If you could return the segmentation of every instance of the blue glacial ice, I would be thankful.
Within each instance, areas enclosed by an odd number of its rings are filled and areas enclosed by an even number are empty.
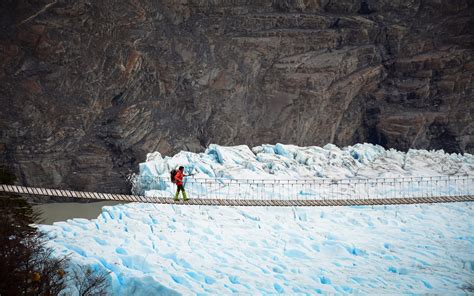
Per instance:
[[[338,198],[354,196],[364,196],[372,198],[396,196],[400,190],[410,191],[413,196],[423,195],[421,191],[428,192],[437,192],[441,195],[448,195],[460,190],[443,181],[435,184],[436,188],[426,182],[406,181],[398,186],[391,183],[368,193],[371,188],[356,180],[371,178],[401,178],[423,177],[474,176],[474,156],[467,154],[462,155],[446,153],[442,151],[411,150],[402,152],[391,149],[387,150],[380,146],[369,144],[358,144],[340,149],[334,145],[303,147],[279,144],[273,145],[266,144],[251,148],[244,145],[229,147],[212,144],[202,153],[194,153],[183,151],[171,157],[163,157],[157,152],[149,154],[146,162],[139,164],[139,174],[134,177],[133,192],[150,196],[172,196],[176,188],[169,180],[169,171],[181,165],[185,166],[185,173],[194,175],[188,179],[187,189],[193,197],[208,198],[212,196],[219,198],[230,197],[245,198],[249,196],[269,198],[318,198],[322,196],[332,198],[331,194]],[[335,193],[328,185],[300,186],[284,186],[284,180],[308,180],[318,182],[328,180],[353,180],[359,184],[350,183],[344,189],[340,186]],[[270,187],[244,185],[228,182],[236,179],[263,180],[279,180],[283,185],[275,191]],[[474,184],[458,183],[464,191]],[[210,181],[205,186],[202,179]],[[211,184],[216,179],[221,181]]]
[[[307,294],[326,293],[391,294],[410,293],[463,294],[474,277],[474,209],[472,203],[395,206],[298,208],[230,207],[163,205],[132,203],[104,208],[100,216],[93,220],[76,219],[38,227],[50,236],[49,245],[55,249],[57,254],[70,254],[73,262],[90,265],[109,271],[114,295],[223,295],[235,293],[248,295],[263,294]]]
[[[140,164],[137,179],[137,186],[148,178],[160,177],[168,177],[170,170],[181,165],[186,166],[186,173],[193,173],[196,177],[242,179],[272,179],[325,178],[382,177],[458,175],[474,175],[474,156],[469,154],[450,154],[440,150],[436,151],[416,150],[412,149],[407,152],[402,152],[391,149],[387,150],[380,146],[364,143],[342,148],[329,144],[323,147],[311,146],[307,147],[279,144],[274,145],[266,144],[250,148],[245,145],[228,147],[212,144],[202,153],[195,153],[183,151],[171,157],[167,156],[163,157],[157,152],[148,154],[146,162]]]
[[[326,294],[462,294],[471,289],[474,276],[474,206],[470,203],[395,206],[294,208],[288,207],[225,207],[169,205],[130,203],[111,207],[105,207],[98,218],[92,220],[74,219],[52,225],[38,225],[50,238],[48,244],[54,248],[57,255],[70,254],[73,261],[109,271],[113,295],[222,295],[233,294],[256,295],[292,294],[303,295]],[[474,157],[470,155],[447,154],[442,151],[411,150],[405,153],[369,144],[359,144],[341,149],[333,145],[306,147],[277,144],[250,148],[246,146],[227,147],[212,145],[203,153],[180,152],[172,157],[163,157],[157,152],[149,154],[146,162],[140,164],[140,173],[135,179],[135,191],[146,194],[168,194],[174,190],[170,183],[156,177],[168,178],[170,169],[185,165],[188,173],[194,173],[196,177],[238,179],[257,179],[338,178],[461,175],[474,176]]]

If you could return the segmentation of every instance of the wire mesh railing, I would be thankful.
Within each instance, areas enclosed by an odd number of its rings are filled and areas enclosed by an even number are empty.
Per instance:
[[[215,178],[202,178],[186,177],[183,182],[189,198],[214,199],[261,200],[303,200],[360,199],[405,198],[448,196],[465,196],[474,194],[474,176],[455,175],[451,176],[375,178],[327,179],[294,179],[290,180],[268,179],[237,179]],[[176,185],[170,181],[170,177],[155,177],[139,176],[136,181],[134,189],[135,193],[153,197],[173,197],[176,191]]]

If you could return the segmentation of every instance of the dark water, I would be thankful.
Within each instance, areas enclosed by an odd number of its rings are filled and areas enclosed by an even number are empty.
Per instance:
[[[41,219],[43,221],[36,222],[42,224],[52,224],[59,221],[66,221],[67,219],[78,218],[94,219],[98,217],[101,212],[103,206],[111,206],[119,204],[123,204],[123,202],[111,201],[104,201],[102,202],[80,203],[52,203],[37,205],[33,206],[33,208],[42,212]]]

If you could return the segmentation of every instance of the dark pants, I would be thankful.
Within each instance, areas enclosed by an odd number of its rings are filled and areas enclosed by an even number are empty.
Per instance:
[[[186,199],[187,198],[185,190],[183,185],[177,185],[177,189],[175,197],[175,199],[178,199],[179,195],[180,190],[181,191],[184,199]]]

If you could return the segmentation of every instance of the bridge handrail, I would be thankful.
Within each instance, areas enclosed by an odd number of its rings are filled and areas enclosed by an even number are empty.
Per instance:
[[[254,179],[206,178],[191,176],[185,179],[185,188],[190,195],[199,198],[219,198],[223,199],[235,197],[245,199],[251,196],[257,199],[298,199],[323,198],[328,199],[347,198],[356,199],[381,198],[414,197],[455,196],[466,196],[474,194],[474,175],[449,175],[444,176],[389,177],[369,178],[358,178],[336,179],[320,178],[299,180],[295,179]],[[159,194],[173,196],[176,190],[169,177],[159,176],[147,176],[138,180],[132,191],[138,194],[144,194],[149,191],[148,195]]]
[[[221,177],[205,177],[207,178],[202,177],[186,176],[185,180],[190,181],[203,183],[220,182],[237,183],[252,184],[261,183],[265,184],[286,183],[303,184],[312,183],[316,184],[321,183],[321,184],[328,183],[365,183],[370,182],[368,183],[401,182],[443,181],[460,180],[474,180],[474,175],[446,175],[442,176],[424,176],[402,177],[394,177],[356,178],[311,178],[303,179],[305,178],[295,179],[267,179],[263,178],[259,179],[239,178]],[[171,182],[169,176],[138,176],[138,180],[148,181],[146,179],[151,181],[156,180]]]

